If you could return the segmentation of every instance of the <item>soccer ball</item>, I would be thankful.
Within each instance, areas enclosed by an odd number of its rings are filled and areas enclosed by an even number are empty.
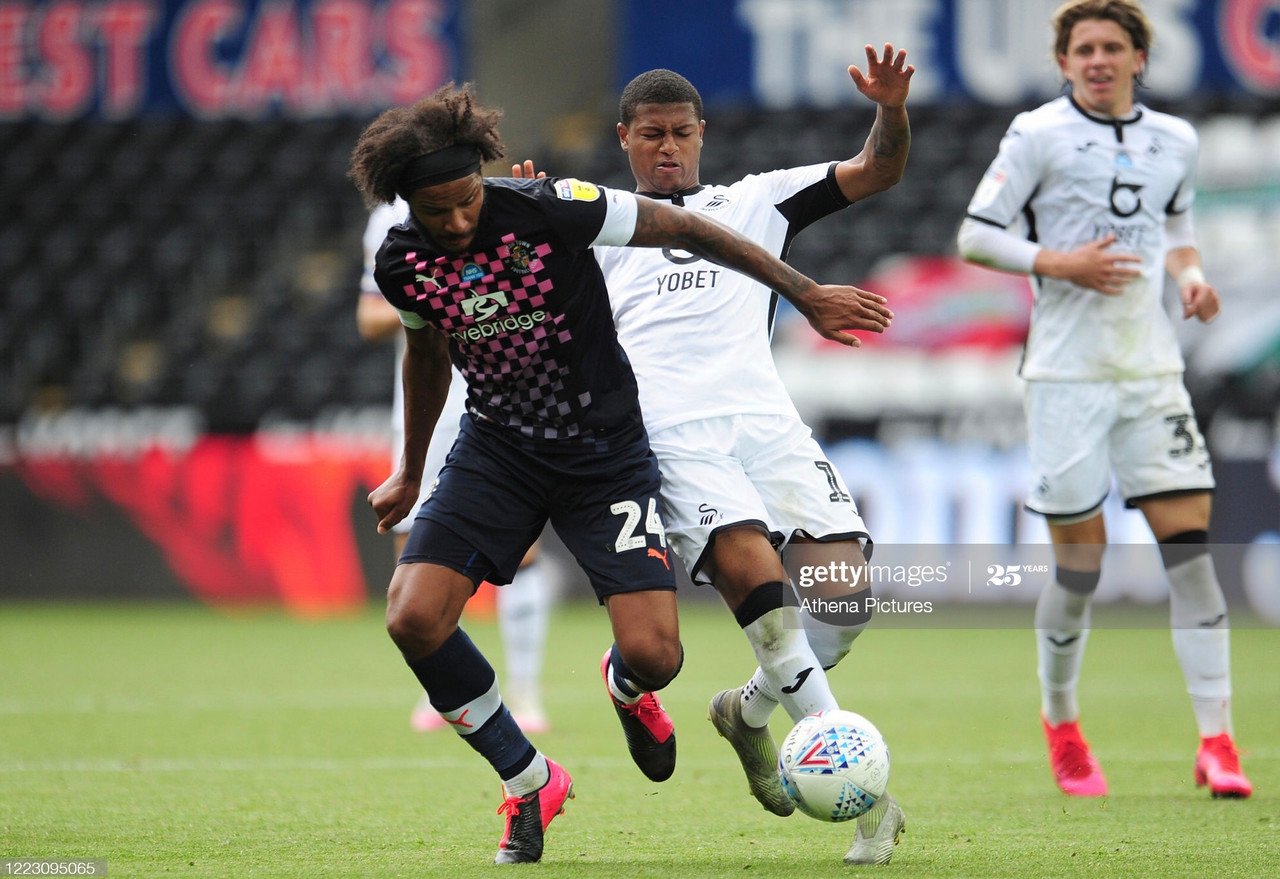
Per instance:
[[[853,712],[837,709],[808,715],[798,721],[783,741],[779,753],[778,770],[783,789],[804,814],[823,821],[840,822],[858,817],[872,808],[887,788],[890,766],[889,750],[878,730],[869,720]]]

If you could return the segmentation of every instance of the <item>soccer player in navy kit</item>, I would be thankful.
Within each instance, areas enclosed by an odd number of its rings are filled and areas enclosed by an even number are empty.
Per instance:
[[[1214,484],[1208,454],[1182,381],[1183,359],[1161,299],[1166,274],[1177,282],[1184,319],[1213,320],[1220,308],[1218,293],[1205,279],[1191,221],[1198,140],[1190,123],[1136,103],[1135,94],[1153,38],[1150,22],[1135,0],[1071,0],[1054,13],[1055,55],[1070,92],[1015,119],[970,203],[958,237],[961,254],[972,262],[1031,276],[1037,299],[1020,374],[1026,381],[1028,451],[1035,480],[1026,507],[1045,516],[1055,550],[1056,572],[1039,597],[1035,616],[1043,725],[1055,781],[1068,796],[1103,796],[1108,784],[1080,729],[1076,692],[1093,594],[1099,582],[1106,530],[1101,508],[1115,473],[1127,507],[1140,509],[1158,542],[1170,584],[1172,639],[1191,699],[1201,741],[1194,763],[1194,779],[1216,796],[1247,798],[1252,792],[1232,736],[1228,610],[1206,545]]]
[[[549,521],[583,568],[611,621],[615,642],[602,659],[602,673],[634,760],[650,779],[662,781],[674,771],[675,731],[653,692],[672,681],[682,662],[672,571],[658,505],[659,473],[641,421],[635,379],[615,334],[604,280],[590,247],[603,244],[681,248],[752,276],[788,297],[824,336],[852,345],[847,329],[884,330],[892,317],[882,297],[850,287],[820,286],[724,226],[666,205],[573,179],[484,179],[480,164],[502,157],[496,111],[476,104],[468,87],[446,86],[411,107],[388,109],[364,130],[352,154],[351,176],[370,203],[405,198],[412,212],[408,222],[391,229],[376,258],[375,278],[384,296],[400,310],[408,343],[404,362],[405,448],[400,468],[368,498],[384,532],[407,514],[417,500],[426,446],[445,399],[452,365],[460,369],[468,384],[468,416],[432,492],[421,508],[388,591],[387,630],[439,713],[491,764],[504,783],[506,826],[496,859],[499,864],[539,861],[546,827],[573,793],[568,773],[533,747],[504,708],[493,669],[458,626],[461,610],[479,582],[508,583],[526,549]]]

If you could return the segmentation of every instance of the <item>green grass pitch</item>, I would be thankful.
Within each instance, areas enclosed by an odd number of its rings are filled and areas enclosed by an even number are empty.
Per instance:
[[[305,621],[273,612],[225,614],[193,606],[0,606],[0,858],[105,858],[114,877],[459,877],[513,870],[549,877],[825,877],[849,875],[841,861],[854,827],[770,816],[750,798],[732,753],[706,720],[706,700],[718,689],[740,683],[754,666],[745,641],[725,610],[707,603],[686,602],[681,619],[687,665],[663,697],[678,727],[679,765],[667,784],[648,783],[632,765],[598,677],[598,660],[610,637],[602,609],[577,603],[556,610],[546,664],[546,696],[554,730],[534,741],[574,775],[577,797],[552,826],[541,866],[497,868],[490,863],[501,832],[498,783],[486,765],[451,733],[414,734],[406,721],[417,687],[382,630],[380,608],[352,618]],[[1067,800],[1052,785],[1039,726],[1033,643],[1022,608],[997,628],[920,630],[872,627],[831,677],[842,704],[875,720],[892,747],[893,789],[908,813],[908,831],[885,874],[927,877],[1258,877],[1278,875],[1280,859],[1280,630],[1238,627],[1233,636],[1236,729],[1256,792],[1250,801],[1212,801],[1190,778],[1196,733],[1166,628],[1097,628],[1090,643],[1081,695],[1087,733],[1110,779],[1111,797],[1092,801]],[[486,653],[501,660],[495,626],[474,622],[467,627]]]

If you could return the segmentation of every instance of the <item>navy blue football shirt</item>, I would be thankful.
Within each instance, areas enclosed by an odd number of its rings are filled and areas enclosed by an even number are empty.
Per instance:
[[[640,425],[636,380],[615,331],[605,282],[591,246],[628,243],[633,233],[636,208],[633,194],[567,178],[520,179],[486,178],[478,227],[469,252],[451,255],[437,246],[413,218],[391,229],[376,257],[374,277],[385,298],[400,311],[406,327],[432,326],[448,337],[451,357],[468,384],[468,410],[474,415],[533,440],[591,439]]]

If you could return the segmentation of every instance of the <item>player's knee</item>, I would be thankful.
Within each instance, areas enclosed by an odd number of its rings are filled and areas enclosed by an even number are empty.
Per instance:
[[[850,651],[853,643],[869,623],[876,610],[872,589],[868,588],[853,595],[839,605],[807,612],[802,617],[806,638],[815,655],[824,669],[829,670],[838,664]]]
[[[746,629],[768,614],[783,607],[787,585],[779,580],[759,584],[743,592],[742,600],[734,606],[733,612],[736,620],[741,628]]]
[[[1171,535],[1159,540],[1158,544],[1163,564],[1166,569],[1176,567],[1199,556],[1209,552],[1207,530],[1201,529],[1191,529]]]
[[[630,672],[636,684],[646,691],[657,691],[667,686],[678,675],[683,663],[683,648],[678,638],[668,639],[664,638],[631,645],[618,645],[622,660]]]
[[[872,588],[869,584],[867,587],[849,596],[847,600],[838,605],[835,613],[829,615],[825,618],[818,617],[824,622],[850,632],[849,638],[850,642],[866,627],[877,611],[877,602]]]
[[[386,627],[389,635],[405,657],[411,659],[429,655],[437,650],[456,630],[464,607],[474,590],[473,584],[461,575],[438,576],[438,570],[426,565],[401,564],[397,568],[387,592]]]
[[[877,609],[877,602],[868,579],[863,575],[858,579],[868,584],[857,591],[851,591],[846,587],[841,591],[828,594],[800,592],[799,597],[803,618],[816,621],[827,627],[855,630],[849,638],[850,642],[871,620]]]
[[[646,673],[646,679],[652,691],[660,690],[670,684],[675,678],[683,666],[684,654],[682,645],[677,638],[675,641],[665,644],[660,659]]]
[[[392,640],[406,657],[423,657],[435,652],[441,646],[451,633],[454,627],[443,625],[443,621],[429,615],[410,605],[393,606],[389,605],[386,617],[386,629]]]
[[[1065,590],[1079,596],[1088,596],[1093,594],[1097,589],[1100,579],[1100,570],[1084,571],[1076,570],[1058,566],[1055,575],[1056,582]]]
[[[416,599],[408,590],[394,588],[389,590],[385,622],[387,631],[392,640],[406,657],[421,657],[434,653],[455,630],[457,621],[449,619],[427,603]]]

